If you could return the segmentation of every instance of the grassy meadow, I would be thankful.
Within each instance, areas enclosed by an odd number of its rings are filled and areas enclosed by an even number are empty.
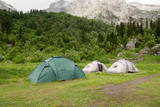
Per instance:
[[[122,22],[118,24],[114,23],[108,24],[98,20],[92,19],[88,19],[85,17],[81,17],[73,16],[64,12],[56,13],[35,10],[25,13],[21,12],[0,10],[0,107],[49,107],[67,107],[71,106],[78,107],[95,107],[120,106],[138,107],[142,106],[155,107],[160,107],[160,76],[150,79],[143,83],[133,87],[134,91],[129,91],[126,93],[120,93],[117,95],[106,95],[106,91],[101,91],[104,87],[112,85],[118,85],[132,81],[138,78],[145,77],[160,73],[160,56],[154,55],[145,55],[137,54],[145,47],[149,47],[152,54],[157,54],[160,48],[152,48],[160,43],[160,17],[157,20],[153,19],[141,18],[136,20],[129,17],[128,22],[124,23]],[[89,63],[94,60],[98,60],[105,64],[108,68],[117,60],[123,58],[135,62],[136,67],[140,70],[140,73],[128,74],[108,74],[104,72],[101,72],[86,74],[87,78],[74,80],[60,81],[37,84],[33,84],[27,79],[29,75],[38,64],[45,59],[46,59],[52,56],[63,56],[75,61],[80,68],[84,68]],[[134,51],[126,50],[126,46],[129,40],[136,38],[136,47]]]
[[[128,74],[109,74],[98,72],[96,73],[86,74],[87,78],[81,79],[64,81],[50,82],[38,84],[34,84],[30,82],[27,78],[32,71],[39,63],[12,64],[6,63],[0,63],[0,107],[13,107],[18,106],[29,107],[27,106],[37,107],[41,106],[44,107],[48,106],[57,107],[63,107],[73,106],[78,107],[93,106],[97,107],[110,106],[118,106],[139,107],[143,106],[150,107],[156,107],[160,106],[160,76],[151,79],[146,82],[136,86],[136,89],[128,94],[120,95],[115,99],[113,96],[108,96],[102,91],[98,91],[107,85],[113,85],[120,84],[131,81],[137,78],[143,77],[160,73],[160,62],[158,62],[159,56],[149,56],[144,58],[144,60],[140,62],[135,64],[140,71],[140,73]],[[77,63],[81,68],[85,67],[89,62],[84,62],[82,63]],[[109,63],[105,64],[108,68],[112,65]]]

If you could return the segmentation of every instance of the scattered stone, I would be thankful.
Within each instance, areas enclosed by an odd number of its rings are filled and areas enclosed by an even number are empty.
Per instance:
[[[9,46],[9,48],[13,46],[12,44],[6,44],[8,48]]]
[[[30,56],[29,55],[26,59],[28,62],[30,60]]]
[[[143,60],[143,58],[141,57],[139,57],[135,59],[135,62],[139,62]]]
[[[117,57],[119,57],[125,53],[121,52],[117,54]]]
[[[156,64],[159,62],[154,62]]]
[[[122,45],[120,45],[121,49],[124,49],[124,45],[120,44]]]
[[[124,49],[125,48],[124,45],[120,44],[120,47],[119,45],[117,49]]]
[[[126,46],[128,50],[134,50],[135,49],[136,39],[135,37],[135,39],[131,39],[127,44]]]
[[[139,56],[140,54],[139,53],[135,53],[135,56]]]
[[[76,53],[76,51],[72,51],[72,53]]]
[[[140,50],[141,55],[142,54],[149,54],[151,49],[148,47],[146,47]]]
[[[13,63],[9,60],[8,60],[6,61],[4,62],[6,63],[10,63],[11,64]]]
[[[156,44],[156,46],[155,46],[151,49],[151,53],[156,55],[160,55],[160,44]]]

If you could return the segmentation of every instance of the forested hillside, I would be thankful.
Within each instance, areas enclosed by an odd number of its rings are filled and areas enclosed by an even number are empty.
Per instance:
[[[91,60],[99,60],[105,62],[110,53],[110,58],[123,50],[119,47],[121,44],[125,46],[131,38],[137,38],[138,41],[136,45],[136,53],[146,45],[149,47],[153,47],[155,44],[160,42],[160,18],[154,21],[147,19],[141,19],[136,23],[131,17],[129,23],[120,23],[120,25],[114,26],[109,25],[101,21],[94,20],[92,19],[88,20],[87,18],[82,18],[74,16],[64,13],[48,13],[43,11],[31,10],[30,13],[15,12],[8,12],[4,10],[0,10],[0,61],[11,61],[17,63],[22,63],[28,61],[34,62],[38,62],[43,60],[51,56],[64,56],[74,60],[74,61]]]

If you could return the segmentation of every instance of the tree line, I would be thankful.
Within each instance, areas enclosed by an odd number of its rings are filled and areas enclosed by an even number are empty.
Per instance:
[[[9,60],[18,63],[22,63],[26,61],[37,62],[41,61],[51,56],[64,56],[69,58],[75,61],[90,60],[94,60],[96,59],[105,62],[107,54],[111,53],[117,54],[117,48],[123,43],[124,47],[131,38],[137,38],[138,40],[136,47],[137,53],[141,49],[147,44],[147,46],[151,47],[160,42],[160,19],[153,21],[146,18],[144,23],[144,19],[135,20],[131,18],[129,19],[128,23],[121,23],[114,26],[109,25],[101,21],[79,17],[73,16],[69,14],[63,13],[65,12],[57,13],[46,12],[44,11],[32,10],[28,13],[18,12],[16,11],[8,12],[4,10],[0,10],[0,61],[5,61]]]

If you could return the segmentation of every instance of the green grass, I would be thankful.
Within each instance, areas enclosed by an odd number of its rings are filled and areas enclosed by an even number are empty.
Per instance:
[[[26,78],[38,64],[33,63],[19,64],[12,64],[4,63],[0,63],[0,84],[4,84],[13,82],[17,82],[21,81],[21,80]]]
[[[160,63],[160,56],[158,55],[144,55],[142,56],[143,60],[139,63]]]
[[[152,79],[147,82],[142,84],[139,86],[139,90],[136,91],[136,93],[139,98],[140,99],[144,99],[138,104],[141,106],[156,107],[160,106],[160,76],[157,77]],[[134,101],[133,102],[133,103],[139,105],[136,103],[140,101],[136,100]]]
[[[56,82],[50,82],[38,84],[33,84],[28,80],[27,79],[28,76],[32,71],[38,64],[31,63],[21,64],[10,64],[0,63],[0,105],[1,107],[10,106],[21,106],[25,107],[32,106],[53,106],[80,106],[78,107],[90,106],[98,104],[100,106],[110,105],[111,106],[135,106],[133,105],[141,106],[149,104],[150,106],[154,106],[159,105],[160,97],[160,90],[158,86],[160,82],[160,78],[156,78],[151,81],[150,81],[139,86],[141,90],[136,90],[134,95],[136,95],[134,97],[138,96],[139,99],[138,99],[131,101],[130,100],[126,102],[120,103],[117,101],[108,96],[104,96],[104,92],[97,91],[100,89],[104,86],[108,84],[119,84],[133,80],[139,77],[142,77],[160,73],[160,63],[138,63],[136,64],[137,68],[141,71],[140,73],[130,74],[116,74],[96,73],[86,74],[87,78],[85,79],[72,80]],[[87,65],[88,61],[87,63],[76,63],[82,68]],[[151,89],[152,93],[150,95],[150,90],[146,90],[151,86],[152,88]],[[112,64],[106,64],[107,68],[108,67]],[[140,98],[142,98],[146,99],[144,101]],[[155,99],[152,98],[156,95]],[[142,103],[138,103],[142,100]],[[149,96],[154,96],[150,98]],[[147,101],[152,101],[150,102],[145,102]],[[130,96],[126,96],[126,98],[128,97]]]
[[[117,105],[119,106],[117,107],[159,107],[160,105],[160,86],[159,88],[160,84],[160,76],[153,78],[144,83],[140,84],[134,92],[130,93],[130,95],[126,95],[122,96],[123,100],[119,100],[121,101],[121,104],[118,104],[116,101],[115,104],[111,104],[112,106]]]

